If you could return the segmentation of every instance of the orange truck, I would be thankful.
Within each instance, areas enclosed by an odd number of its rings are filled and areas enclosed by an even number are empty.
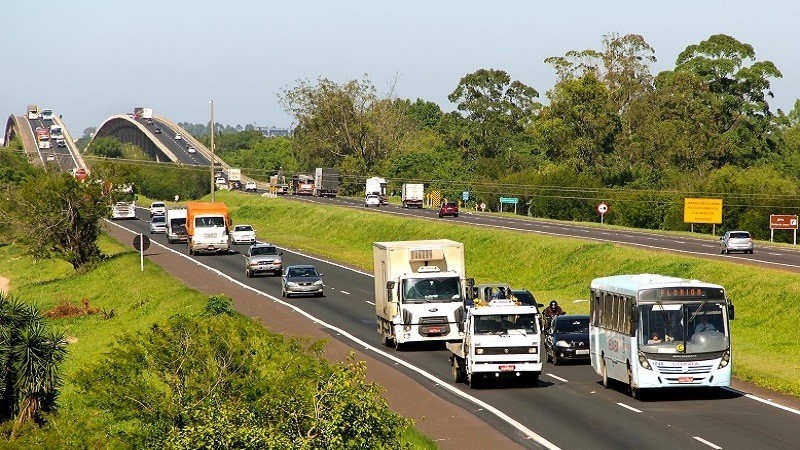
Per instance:
[[[189,201],[187,205],[187,218],[186,222],[188,253],[194,255],[200,252],[220,252],[227,253],[230,249],[230,240],[229,231],[231,223],[227,206],[221,202],[201,202]]]

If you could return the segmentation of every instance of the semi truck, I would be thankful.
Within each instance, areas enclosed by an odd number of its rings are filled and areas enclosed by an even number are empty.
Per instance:
[[[228,209],[225,203],[219,202],[205,202],[189,201],[187,205],[187,216],[186,225],[188,254],[193,255],[203,252],[228,252],[230,248],[230,240],[229,231],[231,223]]]
[[[543,367],[541,333],[538,307],[529,305],[522,305],[510,299],[497,299],[486,302],[478,300],[473,305],[466,308],[462,327],[463,335],[460,342],[449,342],[445,344],[451,354],[449,358],[453,380],[455,383],[466,382],[472,390],[487,381],[516,379],[536,385]]]
[[[424,185],[417,183],[404,183],[401,187],[401,199],[403,208],[407,208],[411,207],[422,208],[424,201]]]
[[[385,179],[380,177],[372,177],[366,179],[365,188],[365,197],[369,195],[376,195],[379,197],[381,205],[387,205],[387,183]]]
[[[168,243],[187,242],[187,227],[186,229],[187,212],[187,208],[169,208],[166,213],[167,233]]]
[[[460,340],[460,327],[463,321],[464,301],[466,293],[471,291],[465,278],[464,261],[464,247],[462,243],[444,239],[436,240],[377,242],[373,243],[375,304],[378,331],[385,346],[392,346],[399,350],[407,344],[414,342],[451,341]]]
[[[320,197],[326,196],[331,197],[336,197],[338,193],[338,189],[340,180],[340,175],[338,170],[333,168],[316,168],[315,173],[313,195]]]

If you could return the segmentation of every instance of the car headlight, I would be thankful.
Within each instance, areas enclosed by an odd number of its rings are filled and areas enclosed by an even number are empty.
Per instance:
[[[323,281],[322,280],[318,280],[314,282],[314,285],[323,285]]]
[[[566,341],[562,340],[558,340],[556,343],[556,347],[566,347],[568,348],[572,345]]]
[[[297,286],[299,285],[295,282],[287,281],[286,284],[288,286]]]

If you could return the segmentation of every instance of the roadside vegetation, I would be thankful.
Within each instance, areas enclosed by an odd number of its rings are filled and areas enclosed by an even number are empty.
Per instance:
[[[211,448],[435,448],[432,442],[412,429],[410,422],[389,411],[377,385],[366,382],[363,363],[353,360],[330,364],[320,356],[324,342],[279,336],[233,311],[231,301],[223,296],[207,297],[185,286],[148,261],[143,272],[138,271],[138,254],[102,234],[98,244],[108,258],[88,272],[76,273],[68,263],[57,259],[34,261],[18,244],[0,246],[0,256],[6,263],[2,274],[11,279],[12,293],[21,301],[35,305],[42,312],[49,327],[65,335],[67,354],[59,368],[63,384],[54,402],[33,420],[17,423],[12,420],[0,424],[0,448],[161,448],[184,449]],[[0,327],[5,331],[6,321],[0,321]]]
[[[234,223],[248,223],[260,230],[259,239],[344,262],[367,272],[372,272],[372,242],[382,241],[449,238],[465,244],[467,275],[479,282],[500,281],[531,290],[539,301],[545,303],[555,298],[568,312],[588,313],[588,287],[592,278],[627,273],[653,273],[698,279],[723,285],[736,306],[736,319],[731,324],[734,353],[733,371],[736,377],[769,388],[800,397],[800,349],[795,326],[800,320],[800,274],[717,260],[712,260],[618,246],[613,244],[483,228],[404,217],[400,219],[356,207],[352,209],[315,205],[278,198],[265,198],[233,192],[219,192],[216,199],[229,205]]]

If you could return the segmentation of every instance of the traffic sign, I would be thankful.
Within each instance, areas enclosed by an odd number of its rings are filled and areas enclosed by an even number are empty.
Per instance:
[[[463,191],[462,194],[462,199],[465,203],[466,202],[469,200],[469,192],[467,191]]]
[[[515,206],[518,202],[518,198],[507,198],[501,197],[500,199],[500,203],[503,204],[507,203],[508,204],[515,204]]]
[[[137,235],[134,239],[133,244],[134,248],[138,251],[145,251],[149,248],[150,244],[150,240],[148,236],[142,235]]]
[[[798,229],[798,215],[781,215],[771,214],[770,217],[770,229]]]
[[[609,208],[607,204],[604,202],[599,203],[596,208],[597,212],[601,215],[605,215],[608,212]]]

